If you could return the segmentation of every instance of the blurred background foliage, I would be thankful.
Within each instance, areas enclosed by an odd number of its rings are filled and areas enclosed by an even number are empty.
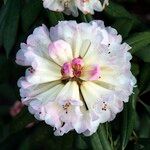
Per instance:
[[[78,18],[75,18],[71,16],[67,16],[61,13],[52,12],[43,8],[42,4],[42,0],[1,0],[0,3],[0,150],[52,150],[73,150],[71,149],[80,150],[131,150],[129,149],[138,150],[150,150],[150,103],[149,99],[150,83],[150,27],[149,29],[150,21],[150,0],[110,0],[110,5],[101,13],[97,13],[93,16],[80,14]],[[49,27],[56,25],[59,20],[71,20],[73,19],[78,21],[76,22],[88,22],[94,19],[101,19],[105,21],[105,25],[112,26],[117,29],[119,33],[123,36],[123,41],[126,41],[132,48],[131,52],[133,56],[131,72],[137,77],[137,86],[134,90],[135,94],[130,97],[129,103],[125,104],[124,110],[119,114],[117,116],[115,120],[101,125],[96,133],[90,137],[85,137],[82,135],[78,135],[73,131],[62,137],[55,137],[53,134],[53,129],[42,122],[35,120],[33,116],[29,114],[27,108],[21,105],[18,101],[20,100],[19,93],[16,83],[18,78],[24,74],[24,69],[21,67],[15,64],[15,57],[16,53],[19,49],[20,42],[25,42],[28,35],[32,33],[34,28],[42,24],[45,24]]]

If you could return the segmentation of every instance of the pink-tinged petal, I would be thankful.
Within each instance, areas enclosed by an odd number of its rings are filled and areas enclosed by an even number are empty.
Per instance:
[[[93,67],[90,72],[91,78],[90,76],[89,80],[98,80],[96,79],[100,78],[100,67],[97,65]]]
[[[61,73],[64,78],[71,77],[73,77],[73,73],[72,64],[69,62],[65,62],[67,63],[64,63],[61,69]]]
[[[108,105],[110,105],[108,103],[102,100],[103,101],[98,101],[93,107],[93,111],[95,112],[98,117],[98,120],[101,122],[99,123],[103,123],[110,120],[111,116],[111,110]]]
[[[83,59],[81,58],[74,58],[72,61],[72,66],[79,66],[83,67],[84,65]]]
[[[90,136],[96,132],[98,128],[100,123],[98,119],[97,121],[92,121],[91,124],[91,128],[90,128],[83,132],[84,135],[86,136]]]
[[[62,108],[61,107],[61,106],[54,102],[50,102],[46,105],[45,106],[46,115],[45,118],[45,122],[53,127],[57,129],[61,127],[62,123],[60,119],[59,113],[60,114]]]
[[[18,87],[23,88],[25,89],[30,87],[31,86],[33,85],[31,84],[30,83],[26,81],[25,77],[21,77],[18,81],[17,83]]]
[[[78,8],[85,14],[89,14],[87,13],[94,14],[94,10],[99,11],[99,12],[103,10],[104,9],[107,4],[108,6],[108,0],[106,0],[102,3],[98,0],[84,0],[80,1],[82,0],[77,0],[77,3],[76,1]]]
[[[63,134],[70,132],[68,131],[73,130],[72,124],[70,123],[65,123],[65,124],[54,132],[55,137],[56,136],[60,136],[65,135]]]
[[[92,119],[91,112],[87,111],[84,111],[84,112],[81,118],[80,118],[81,120],[77,122],[73,125],[77,133],[80,133],[78,134],[82,133],[86,136],[88,136],[96,132],[97,129],[99,125],[99,121],[97,120],[98,121],[93,121]]]
[[[116,100],[112,102],[114,103],[111,104],[111,110],[116,114],[122,111],[123,107],[123,102],[120,100]]]
[[[84,63],[82,58],[74,58],[71,63],[73,71],[74,78],[75,76],[76,78],[80,77],[83,71],[83,69]]]
[[[94,14],[94,10],[97,11],[101,11],[106,7],[104,6],[108,5],[108,0],[104,0],[104,2],[100,2],[99,0],[68,0],[70,1],[66,0],[61,0],[63,1],[57,0],[43,0],[43,5],[44,7],[49,9],[50,10],[59,12],[63,12],[68,15],[72,14],[73,16],[77,17],[78,15],[78,9],[79,9],[85,14],[89,13]]]
[[[83,69],[83,73],[80,78],[84,80],[90,80],[91,81],[99,79],[101,74],[100,67],[99,65],[93,65],[89,66],[85,66]]]
[[[70,106],[70,107],[67,112],[67,114],[65,110],[62,111],[60,115],[60,118],[62,122],[71,122],[74,126],[75,123],[79,121],[82,115],[81,110],[80,112],[80,107],[78,106]]]
[[[82,133],[91,128],[91,123],[92,119],[90,115],[89,111],[86,111],[84,110],[83,116],[80,118],[81,120],[75,123],[74,126],[75,129],[77,133]]]
[[[42,57],[46,58],[50,57],[48,55],[48,46],[51,41],[49,36],[49,32],[46,26],[44,25],[41,26],[37,28],[32,32],[34,33],[30,35],[27,39],[27,44],[23,43],[21,43],[20,47],[22,48],[17,52],[16,59],[16,63],[20,65],[26,66],[30,66],[32,61],[38,56],[38,57]]]
[[[30,66],[33,60],[36,56],[35,53],[34,53],[32,48],[28,45],[24,43],[21,43],[21,49],[17,52],[16,57],[16,63],[23,66]]]
[[[43,4],[44,8],[47,8],[51,10],[60,12],[64,10],[63,4],[62,6],[61,3],[58,2],[58,0],[43,0]]]
[[[59,41],[52,42],[49,46],[49,54],[52,59],[58,64],[61,66],[65,63],[71,61],[73,57],[72,52],[72,50],[69,44],[66,42],[62,40],[57,40]]]
[[[44,120],[44,118],[46,114],[46,113],[41,101],[34,99],[29,103],[29,105],[28,109],[31,114],[35,114],[34,115],[37,120]]]
[[[27,44],[31,46],[35,47],[39,46],[37,47],[41,48],[41,46],[47,47],[48,45],[51,41],[49,36],[49,32],[46,26],[43,24],[43,25],[34,29],[33,34],[30,35],[27,39]],[[39,51],[37,52],[40,52],[45,49],[38,49]],[[43,52],[45,53],[44,50]]]
[[[29,35],[29,37],[27,39],[27,45],[28,45],[32,48],[34,53],[39,56],[46,58],[49,58],[48,51],[48,46],[51,42],[48,29],[46,29],[48,28],[44,25],[41,26],[34,29],[33,34]]]

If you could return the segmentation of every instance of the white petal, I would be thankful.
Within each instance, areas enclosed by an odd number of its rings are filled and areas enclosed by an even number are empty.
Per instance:
[[[80,100],[79,89],[78,85],[77,85],[76,81],[69,81],[60,92],[57,97],[56,99],[61,105],[62,103],[62,105],[67,103],[68,102],[72,103],[70,104],[73,105],[78,105],[76,106],[81,105],[82,105],[82,101]]]
[[[48,113],[49,109],[48,107],[50,103],[52,103],[55,99],[59,92],[63,87],[63,85],[61,84],[59,84],[55,86],[44,92],[34,96],[35,97],[30,97],[31,101],[29,103],[29,109],[30,113],[34,114],[37,119],[42,119],[42,121],[47,113]]]
[[[44,25],[41,26],[37,28],[32,32],[34,33],[30,35],[27,40],[27,44],[31,46],[34,50],[35,54],[36,54],[43,57],[48,57],[48,46],[51,42],[49,35],[49,32],[46,26]]]
[[[28,107],[29,112],[32,114],[34,114],[35,118],[39,120],[44,120],[44,118],[46,113],[44,108],[41,104],[41,102],[35,99],[33,99],[30,103]]]
[[[63,5],[60,5],[62,4],[58,1],[60,0],[43,0],[43,5],[44,7],[54,11],[63,11],[64,9]]]
[[[89,111],[85,111],[83,114],[83,116],[82,116],[80,121],[76,122],[74,125],[74,127],[77,133],[80,133],[78,134],[82,133],[86,136],[90,136],[91,134],[95,133],[99,125],[99,120],[95,121],[92,121],[92,117],[90,112]]]
[[[65,123],[61,128],[57,129],[54,133],[55,136],[60,136],[65,135],[63,134],[70,132],[68,131],[73,130],[72,124],[70,123]]]
[[[61,79],[62,75],[61,74],[61,68],[59,66],[52,62],[46,59],[44,59],[40,57],[36,58],[32,63],[32,69],[33,67],[32,71],[30,68],[26,70],[26,80],[31,83],[34,84],[39,84],[53,81]]]
[[[74,127],[77,133],[83,133],[88,130],[88,131],[92,131],[94,126],[94,122],[92,122],[92,118],[90,112],[85,110],[82,117],[81,117],[79,121],[74,124]]]
[[[49,32],[45,25],[43,25],[37,28],[32,32],[34,33],[30,35],[27,40],[27,44],[23,43],[21,43],[21,49],[17,52],[16,59],[16,63],[17,63],[24,66],[30,66],[32,61],[34,61],[32,60],[38,56],[48,58],[48,45],[49,45],[51,41],[49,36]]]
[[[111,112],[112,113],[110,109],[108,108],[105,109],[107,110],[102,110],[101,107],[102,104],[99,104],[103,102],[101,102],[96,104],[95,103],[94,110],[96,113],[98,117],[98,121],[99,119],[100,123],[104,123],[109,120],[110,120],[111,116]]]
[[[70,21],[69,24],[65,21],[61,22],[59,22],[59,24],[54,27],[53,26],[50,30],[50,36],[53,42],[54,41],[61,39],[65,41],[69,42],[70,45],[73,51],[73,55],[75,59],[76,58],[80,56],[83,57],[88,49],[89,49],[91,43],[100,43],[100,42],[102,39],[102,35],[100,31],[99,32],[99,27],[97,26],[93,23],[90,24],[84,23],[77,24],[75,21]],[[87,32],[88,30],[88,34],[87,36]]]
[[[49,54],[52,59],[58,64],[61,66],[65,63],[71,61],[73,58],[72,51],[70,45],[66,42],[62,40],[57,40],[59,41],[52,42],[49,46]]]
[[[36,96],[35,95],[36,99],[40,99],[38,100],[42,101],[42,104],[46,104],[50,101],[54,101],[59,93],[59,91],[63,89],[64,85],[62,84],[57,84],[59,85],[55,85],[55,86],[40,94]]]
[[[108,5],[108,0],[106,0],[102,3],[98,0],[83,1],[77,0],[76,3],[78,4],[76,4],[81,11],[85,14],[90,13],[90,14],[94,14],[94,10],[98,11],[102,11],[105,7],[105,5]]]
[[[40,96],[44,103],[45,102],[47,98],[49,101],[51,97],[58,94],[59,90],[60,90],[64,87],[62,86],[64,85],[60,84],[60,81],[57,81],[44,84],[34,85],[27,86],[27,87],[22,84],[28,84],[28,82],[24,79],[21,80],[23,81],[20,81],[22,85],[20,89],[20,94],[22,98],[22,102],[25,104],[27,104],[34,98],[38,98],[40,101]],[[51,99],[54,100],[54,99],[55,98]],[[47,95],[49,96],[46,96]],[[42,97],[43,96],[45,97]]]
[[[24,43],[21,43],[20,45],[21,49],[17,52],[16,57],[16,63],[23,66],[30,66],[32,61],[34,57],[33,49],[29,46]]]
[[[45,106],[46,115],[45,118],[45,122],[53,127],[58,128],[60,128],[62,124],[62,123],[59,117],[61,116],[59,116],[61,109],[60,105],[59,105],[55,102],[50,102],[46,105]]]
[[[67,114],[66,111],[63,110],[60,115],[60,120],[61,118],[62,122],[71,122],[73,127],[75,127],[73,126],[77,123],[76,122],[80,121],[80,119],[82,115],[81,110],[80,112],[80,107],[78,106],[70,106],[70,108],[68,108]]]
[[[95,104],[97,100],[98,100],[104,95],[110,92],[109,90],[105,89],[102,87],[101,87],[98,85],[89,81],[85,82],[83,82],[81,86],[81,90],[85,101],[89,109],[92,109],[94,104]]]
[[[53,41],[55,41],[61,39],[68,42],[70,45],[73,51],[73,55],[75,59],[77,56],[78,58],[79,54],[80,47],[82,43],[81,39],[81,35],[78,28],[78,23],[77,25],[76,21],[70,21],[69,25],[66,21],[62,21],[64,22],[59,22],[59,24],[55,26],[56,27],[50,29],[50,35]]]

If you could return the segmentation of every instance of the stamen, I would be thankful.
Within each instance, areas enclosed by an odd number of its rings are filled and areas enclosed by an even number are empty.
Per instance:
[[[103,102],[101,110],[102,109],[104,111],[108,110],[107,109],[107,105],[106,102]]]
[[[64,110],[66,111],[66,115],[68,113],[68,109],[70,106],[71,105],[69,101],[68,103],[67,103],[64,105],[62,105]]]
[[[60,2],[63,6],[64,5],[65,8],[69,8],[70,0],[60,0]]]
[[[31,74],[35,72],[35,69],[33,67],[29,67],[31,68],[28,68],[28,70]]]
[[[79,78],[80,77],[83,71],[83,68],[84,64],[82,58],[75,58],[70,62],[72,63],[68,62],[64,63],[61,69],[61,73],[64,79],[65,77],[66,79],[69,78],[74,78],[72,77]]]
[[[82,58],[76,58],[72,60],[72,65],[73,73],[74,77],[80,77],[81,76],[84,64]]]

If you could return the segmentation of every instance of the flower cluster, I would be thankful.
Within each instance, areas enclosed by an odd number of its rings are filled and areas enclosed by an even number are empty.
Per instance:
[[[123,109],[123,102],[127,102],[129,97],[131,94],[136,81],[130,70],[131,64],[130,65],[131,55],[128,51],[131,47],[126,43],[122,43],[122,37],[118,34],[116,30],[110,27],[105,27],[103,21],[93,21],[89,23],[76,23],[76,21],[63,21],[54,27],[50,27],[50,31],[43,25],[35,29],[33,33],[27,38],[27,42],[21,44],[21,49],[17,52],[16,61],[19,65],[30,66],[26,71],[25,76],[20,78],[17,85],[20,87],[20,96],[21,94],[23,104],[28,105],[29,111],[38,119],[44,121],[55,129],[55,135],[61,135],[75,129],[77,133],[82,133],[87,136],[93,134],[97,129],[100,123],[102,123],[113,120],[117,114]],[[60,6],[57,2],[63,2],[58,0],[45,0],[45,4],[49,2],[49,7],[53,2],[53,6]]]
[[[50,10],[54,11],[63,12],[69,15],[71,14],[75,16],[78,16],[78,10],[79,8],[81,12],[82,11],[85,14],[94,14],[94,10],[99,12],[103,10],[104,9],[107,4],[108,6],[108,0],[104,0],[103,2],[100,2],[100,0],[43,0],[43,3],[44,7],[49,9]]]

